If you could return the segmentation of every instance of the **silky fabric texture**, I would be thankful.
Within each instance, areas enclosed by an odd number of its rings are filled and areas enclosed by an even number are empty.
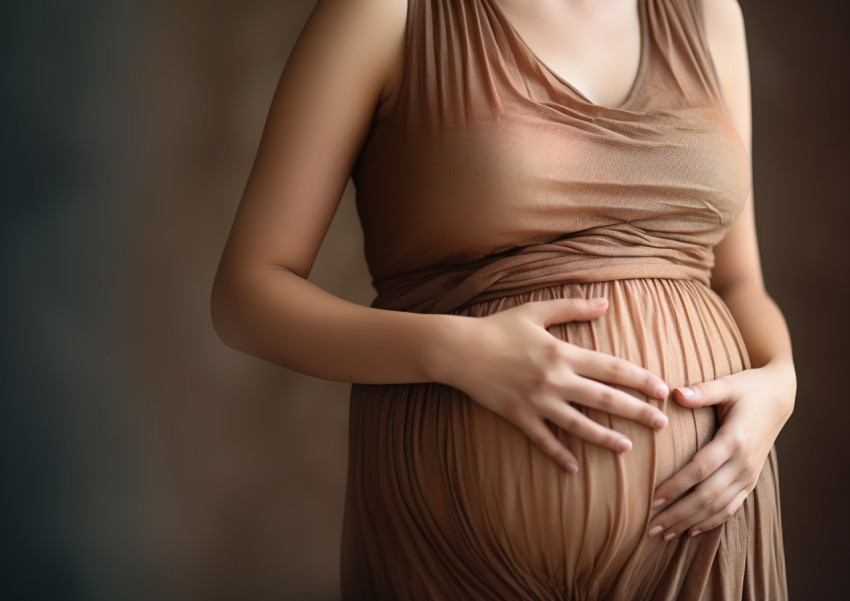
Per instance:
[[[393,310],[483,316],[534,300],[605,296],[610,308],[596,320],[555,325],[548,331],[571,343],[624,358],[658,373],[671,387],[709,380],[750,367],[746,349],[731,313],[709,286],[714,250],[743,208],[751,186],[749,157],[727,114],[705,39],[697,0],[637,0],[642,43],[637,75],[625,101],[615,108],[595,104],[539,60],[494,0],[409,0],[402,90],[391,115],[373,123],[353,170],[367,259],[377,293],[373,306]],[[659,432],[601,412],[584,409],[593,419],[627,434],[634,442],[632,451],[619,455],[555,430],[579,459],[580,473],[569,476],[513,426],[457,390],[441,384],[353,385],[350,412],[350,449],[342,547],[342,590],[344,600],[512,599],[785,599],[786,594],[775,450],[743,507],[722,526],[692,538],[680,536],[667,543],[646,536],[653,490],[709,442],[718,426],[715,408],[690,409],[630,392],[663,408],[671,423]]]

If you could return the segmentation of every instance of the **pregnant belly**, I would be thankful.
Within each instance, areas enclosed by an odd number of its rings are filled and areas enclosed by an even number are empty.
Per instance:
[[[475,585],[496,578],[522,598],[538,587],[543,598],[553,590],[582,591],[583,595],[602,593],[625,569],[640,570],[641,563],[631,561],[640,548],[648,558],[659,541],[645,537],[654,487],[689,460],[710,439],[718,426],[714,408],[684,409],[671,400],[659,402],[629,391],[647,402],[658,403],[671,422],[658,433],[630,421],[593,410],[584,410],[592,418],[627,435],[634,443],[630,453],[616,454],[558,431],[559,435],[579,459],[580,473],[568,476],[514,426],[448,386],[423,384],[404,386],[354,386],[352,400],[352,452],[348,493],[358,492],[372,519],[372,545],[410,564],[407,574],[445,569],[469,571],[461,580],[468,583],[470,597],[487,598]],[[469,306],[457,313],[480,317],[530,301],[564,297],[607,297],[610,309],[596,320],[551,326],[552,334],[573,344],[625,358],[658,374],[672,387],[705,381],[746,368],[748,362],[742,339],[726,307],[710,289],[691,280],[637,279],[556,286]]]

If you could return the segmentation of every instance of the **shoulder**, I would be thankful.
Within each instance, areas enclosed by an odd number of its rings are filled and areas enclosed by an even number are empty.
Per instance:
[[[345,12],[349,14],[369,14],[373,16],[380,15],[384,15],[390,18],[394,15],[401,13],[402,18],[406,12],[408,3],[414,0],[316,0],[315,4],[316,10],[332,10]]]
[[[289,70],[299,73],[301,80],[318,80],[322,89],[343,84],[349,87],[350,93],[370,96],[382,111],[396,95],[399,82],[404,50],[408,4],[411,0],[317,0],[308,20],[297,41],[289,62],[294,64]]]
[[[715,37],[732,34],[739,34],[743,33],[744,27],[744,20],[742,11],[738,0],[702,0],[699,2],[707,35]]]
[[[699,4],[701,9],[707,47],[714,64],[721,92],[733,122],[744,140],[748,145],[750,126],[750,93],[749,64],[744,19],[738,0],[701,0]]]
[[[726,63],[744,58],[740,55],[746,51],[744,18],[738,0],[701,0],[699,4],[701,9],[707,43],[710,51],[716,63]]]
[[[329,22],[335,22],[337,31],[346,32],[352,39],[348,49],[342,51],[362,54],[368,71],[378,74],[379,84],[379,114],[389,109],[397,94],[403,65],[408,7],[413,0],[318,0],[314,12],[325,12]],[[335,36],[333,31],[328,31],[328,44],[342,41]]]
[[[309,18],[296,43],[296,49],[300,45],[310,44],[310,52],[316,52],[321,55],[341,53],[347,55],[354,54],[373,61],[384,62],[392,57],[392,52],[404,38],[408,0],[317,0]]]
[[[338,30],[370,39],[373,46],[391,44],[404,35],[408,4],[411,0],[317,0],[310,19],[320,21],[330,28],[335,26]]]

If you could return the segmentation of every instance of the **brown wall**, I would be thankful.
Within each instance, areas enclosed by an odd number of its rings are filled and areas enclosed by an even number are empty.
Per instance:
[[[15,8],[5,44],[11,178],[3,242],[8,265],[6,381],[10,399],[4,431],[11,487],[3,508],[17,553],[8,586],[23,600],[61,592],[63,599],[288,600],[335,599],[346,453],[347,386],[307,378],[223,347],[212,330],[207,307],[213,274],[250,165],[277,77],[313,0],[114,2],[83,2],[75,10],[34,3]],[[798,406],[779,441],[783,513],[790,582],[794,599],[838,599],[847,554],[847,389],[848,279],[847,84],[842,20],[826,9],[816,11],[791,2],[758,3],[744,0],[753,78],[756,210],[767,287],[784,311],[791,328],[799,374]],[[364,303],[372,298],[349,188],[311,279],[341,296]]]

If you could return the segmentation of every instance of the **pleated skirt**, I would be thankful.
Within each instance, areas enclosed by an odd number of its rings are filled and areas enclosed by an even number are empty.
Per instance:
[[[618,454],[556,431],[579,460],[579,473],[568,475],[514,426],[457,390],[441,384],[353,385],[351,393],[349,459],[341,560],[342,597],[346,601],[490,600],[494,601],[740,599],[780,601],[787,598],[775,450],[771,452],[756,487],[739,510],[720,527],[692,537],[681,535],[668,542],[646,536],[654,489],[688,462],[695,452],[711,440],[719,425],[715,408],[686,409],[669,399],[661,402],[628,390],[644,401],[657,404],[669,417],[669,425],[657,432],[633,422],[595,410],[583,409],[592,419],[626,434],[634,444],[630,452]],[[627,359],[656,373],[671,387],[711,380],[750,367],[745,346],[728,308],[712,290],[696,280],[629,279],[616,281],[557,285],[464,307],[454,313],[478,318],[534,300],[605,296],[609,301],[608,311],[594,320],[553,325],[548,331],[569,343]]]

